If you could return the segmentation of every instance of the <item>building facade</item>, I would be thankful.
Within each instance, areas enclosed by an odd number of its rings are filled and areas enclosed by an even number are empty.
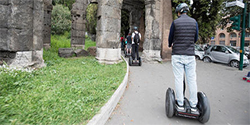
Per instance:
[[[227,32],[227,28],[221,29],[223,28],[217,28],[215,35],[215,37],[211,39],[210,43],[208,44],[213,45],[223,45],[236,47],[240,47],[241,39],[241,32],[236,30],[234,30],[231,32]],[[245,35],[245,41],[244,46],[246,47],[250,47],[250,32],[247,32],[246,30]],[[228,24],[228,28],[230,25],[231,24]]]

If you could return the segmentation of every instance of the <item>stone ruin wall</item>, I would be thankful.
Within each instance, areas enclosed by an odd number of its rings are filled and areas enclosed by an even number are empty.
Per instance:
[[[43,40],[43,45],[45,49],[46,49],[50,48],[51,44],[51,16],[53,8],[52,1],[53,0],[44,0],[44,22],[43,37],[44,35]]]
[[[1,0],[0,3],[0,32],[0,63],[7,62],[10,66],[17,67],[30,67],[32,66],[41,67],[44,65],[43,56],[43,35],[44,7],[43,0]]]
[[[84,49],[85,45],[85,33],[86,27],[85,29],[86,19],[86,10],[88,5],[87,0],[76,0],[74,4],[72,6],[71,15],[72,19],[71,34],[71,47],[76,48]]]
[[[39,67],[44,66],[43,55],[43,47],[50,46],[51,23],[50,19],[52,10],[52,0],[0,0],[0,9],[2,13],[0,13],[0,66],[4,61],[13,66],[20,67],[34,66]],[[97,53],[96,58],[99,62],[111,64],[116,63],[121,61],[120,36],[121,10],[124,6],[123,4],[129,3],[130,0],[119,0],[111,2],[111,0],[76,0],[76,2],[72,7],[71,13],[72,17],[71,46],[76,47],[84,48],[85,40],[85,18],[87,5],[92,2],[94,3],[98,3],[97,36]],[[138,26],[142,34],[144,40],[143,49],[143,58],[150,61],[155,60],[161,60],[161,58],[171,58],[171,50],[167,47],[168,43],[167,39],[168,39],[169,28],[171,24],[172,20],[171,1],[159,0],[145,0],[145,23],[140,10],[141,5],[131,9],[130,23],[130,27]]]

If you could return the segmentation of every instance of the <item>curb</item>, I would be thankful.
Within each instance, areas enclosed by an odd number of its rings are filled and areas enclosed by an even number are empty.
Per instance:
[[[124,57],[122,55],[123,60],[126,62],[127,66],[127,72],[122,82],[118,88],[111,97],[108,101],[101,109],[98,114],[97,114],[89,121],[87,125],[104,125],[108,119],[115,108],[120,99],[124,92],[128,82],[128,79],[129,67],[128,63]]]

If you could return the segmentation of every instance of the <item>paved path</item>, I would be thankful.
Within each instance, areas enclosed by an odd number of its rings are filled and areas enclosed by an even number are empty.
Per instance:
[[[118,104],[115,110],[112,114],[110,118],[106,123],[106,125],[160,125],[183,124],[200,124],[198,121],[190,119],[177,117],[167,118],[165,114],[165,93],[168,87],[174,88],[174,77],[172,71],[171,63],[169,62],[159,64],[155,64],[143,63],[141,67],[135,67],[137,66],[130,67],[130,71],[129,82],[127,87],[122,98]],[[197,76],[198,90],[206,93],[209,99],[211,110],[210,120],[205,124],[224,124],[228,125],[241,124],[250,124],[250,84],[242,80],[242,77],[249,71],[248,68],[241,71],[237,70],[236,68],[232,68],[226,65],[211,63],[204,63],[200,61],[197,61]]]

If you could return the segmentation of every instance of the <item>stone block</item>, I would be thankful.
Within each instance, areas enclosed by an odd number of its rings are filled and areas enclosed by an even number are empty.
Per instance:
[[[10,14],[10,7],[5,5],[1,5],[0,3],[0,27],[4,27],[7,28],[8,26],[8,18]]]
[[[4,28],[0,28],[0,49],[1,51],[5,51],[9,50],[8,45],[9,39],[8,35],[9,37],[8,30],[9,29]]]
[[[76,57],[84,57],[89,56],[89,54],[86,50],[82,49],[78,49],[74,51],[76,55]]]
[[[119,34],[120,30],[121,20],[119,19],[111,18],[107,18],[105,19],[101,19],[101,23],[98,23],[97,25],[97,29],[100,30],[104,31],[105,32],[118,32]]]
[[[89,47],[87,50],[90,55],[92,56],[96,56],[96,51],[97,51],[96,47]]]
[[[85,45],[85,38],[83,37],[72,37],[71,40],[71,46],[74,45]]]
[[[72,25],[72,29],[75,30],[85,31],[85,24],[75,23],[73,24]]]
[[[31,29],[9,29],[8,32],[9,35],[11,35],[11,38],[9,44],[8,42],[9,51],[32,51],[33,49],[33,30]]]
[[[75,54],[73,49],[71,48],[59,48],[58,53],[59,56],[64,58],[68,58],[73,56]]]
[[[10,19],[9,22],[8,21],[10,27],[15,28],[21,29],[22,28],[31,28],[32,30],[33,22],[33,2],[27,2],[27,4],[22,4],[12,5],[11,10],[11,14],[9,16],[11,17],[11,21]]]
[[[18,52],[16,53],[16,57],[10,61],[10,67],[25,67],[31,64],[32,62],[32,51],[21,51],[23,52]]]
[[[85,37],[85,31],[81,30],[72,30],[71,36],[74,37]]]
[[[1,0],[0,3],[0,5],[9,5],[10,4],[10,0]]]

